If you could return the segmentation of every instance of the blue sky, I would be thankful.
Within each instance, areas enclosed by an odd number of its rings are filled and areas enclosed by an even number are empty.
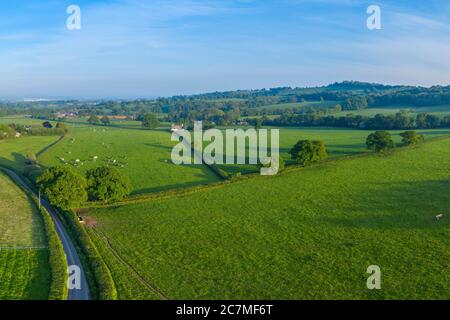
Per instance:
[[[346,80],[419,85],[450,84],[450,3],[445,0],[385,0],[381,1],[347,0],[91,0],[16,0],[0,2],[0,98],[123,98],[148,97],[238,89],[264,88],[278,86],[311,86]],[[82,30],[70,31],[66,29],[67,6],[77,4],[81,9]],[[381,6],[382,30],[368,30],[366,26],[367,7],[372,4]]]

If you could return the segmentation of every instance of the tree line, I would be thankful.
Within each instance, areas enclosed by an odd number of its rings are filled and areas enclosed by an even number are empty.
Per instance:
[[[395,114],[389,115],[378,114],[373,117],[349,114],[341,117],[333,116],[323,116],[317,113],[309,114],[299,114],[295,115],[289,114],[284,114],[279,117],[272,119],[266,118],[262,121],[264,125],[273,126],[318,126],[339,127],[365,129],[384,130],[422,129],[446,128],[450,127],[450,116],[440,117],[435,115],[424,113],[420,113],[415,116],[410,115],[407,111],[403,111]],[[255,118],[246,120],[252,124],[256,122]]]

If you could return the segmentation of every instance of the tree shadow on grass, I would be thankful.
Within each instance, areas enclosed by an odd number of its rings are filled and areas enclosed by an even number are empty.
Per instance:
[[[373,192],[362,190],[356,195],[351,208],[347,208],[347,212],[339,217],[327,216],[317,219],[322,223],[331,224],[343,227],[374,229],[381,230],[404,229],[415,229],[450,228],[450,180],[441,180],[433,181],[428,181],[396,183],[395,187],[388,183],[382,184],[377,184],[377,191]],[[442,221],[437,221],[436,216],[443,213],[446,217]]]

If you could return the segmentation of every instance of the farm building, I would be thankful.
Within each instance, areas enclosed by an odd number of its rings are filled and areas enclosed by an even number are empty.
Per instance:
[[[174,125],[174,123],[171,127],[171,132],[177,132],[183,130],[184,130],[184,125]]]

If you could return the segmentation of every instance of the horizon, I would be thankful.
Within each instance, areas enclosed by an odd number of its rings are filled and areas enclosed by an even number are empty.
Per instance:
[[[150,3],[140,0],[47,1],[19,0],[14,8],[0,3],[0,40],[0,71],[4,76],[0,81],[0,98],[5,100],[44,99],[60,100],[141,99],[240,90],[259,90],[247,88],[316,87],[351,79],[363,82],[426,87],[450,84],[449,38],[450,24],[449,20],[450,6],[444,0],[433,0],[425,4],[418,1],[323,0],[316,2],[309,0],[262,1],[256,0],[190,0],[154,1]],[[369,30],[366,25],[367,7],[373,3],[381,7],[382,30]],[[66,29],[67,7],[74,4],[81,8],[81,30]]]

